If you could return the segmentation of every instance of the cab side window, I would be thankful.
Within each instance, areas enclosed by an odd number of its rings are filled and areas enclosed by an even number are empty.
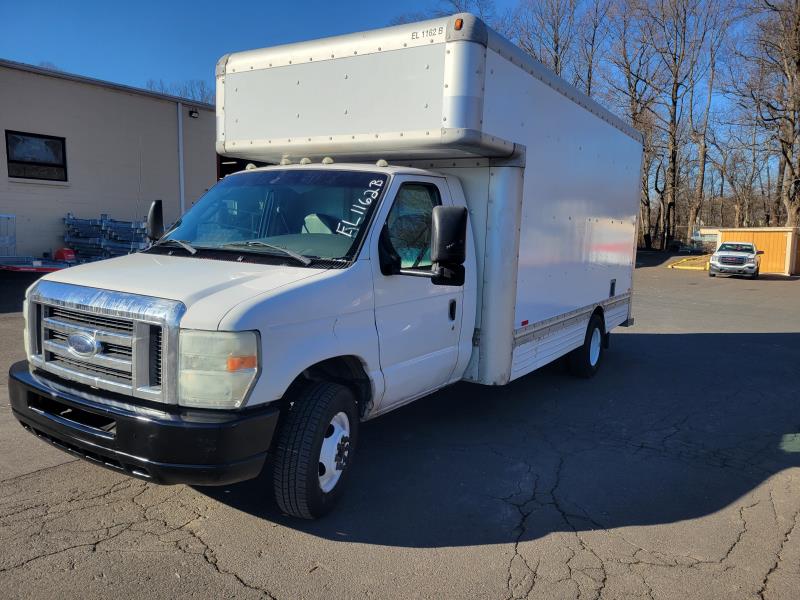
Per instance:
[[[431,270],[431,228],[433,208],[441,204],[441,198],[437,187],[433,184],[421,183],[406,183],[401,186],[387,219],[389,238],[394,249],[401,259],[401,269]]]

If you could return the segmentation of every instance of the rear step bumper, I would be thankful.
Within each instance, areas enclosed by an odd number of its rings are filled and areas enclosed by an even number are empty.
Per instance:
[[[105,467],[131,476],[161,484],[224,485],[256,477],[263,467],[279,417],[279,408],[273,407],[228,411],[172,408],[168,410],[132,403],[125,397],[72,387],[69,383],[30,370],[25,361],[12,365],[9,374],[9,393],[13,414],[27,430],[54,446]]]

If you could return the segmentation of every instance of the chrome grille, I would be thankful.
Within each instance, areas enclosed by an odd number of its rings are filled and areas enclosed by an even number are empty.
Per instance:
[[[724,256],[719,259],[722,264],[735,265],[742,265],[746,262],[744,257],[730,256]]]
[[[74,369],[81,373],[94,377],[110,377],[113,382],[124,382],[130,385],[133,380],[133,321],[124,319],[110,318],[88,313],[51,306],[45,306],[42,335],[45,364],[52,362],[64,368]],[[99,343],[100,349],[97,353],[89,357],[76,354],[69,344],[68,339],[71,333],[83,333],[90,336]]]
[[[163,329],[159,327],[157,328],[151,328],[150,341],[150,362],[151,384],[155,386],[160,386],[162,380],[163,358],[162,360],[163,346]]]
[[[129,385],[132,379],[130,374],[121,373],[117,370],[112,368],[108,368],[98,365],[94,365],[88,364],[80,360],[65,356],[56,356],[51,360],[47,361],[47,363],[64,369],[68,369],[87,374],[88,375],[102,378],[125,385]]]
[[[186,308],[179,302],[50,282],[41,280],[28,296],[28,315],[30,346],[34,351],[30,359],[32,365],[62,378],[102,389],[160,402],[175,403],[174,361],[165,360],[169,348],[177,344],[178,322]],[[70,334],[83,334],[94,342],[94,348],[81,355],[69,342]]]
[[[62,307],[52,306],[49,309],[50,317],[70,324],[111,331],[112,332],[124,332],[131,333],[133,330],[133,321],[129,320],[110,317],[61,308]]]
[[[126,346],[118,344],[103,343],[103,353],[98,355],[106,358],[112,361],[117,361],[122,369],[130,374],[130,370],[123,363],[133,363],[133,349],[130,345]],[[50,344],[45,343],[45,349],[49,346],[58,348],[54,353],[74,359],[76,358],[69,351],[69,346],[67,340],[70,336],[66,333],[51,328],[49,338]],[[47,328],[47,321],[45,321],[45,328]],[[108,364],[114,366],[112,362]]]

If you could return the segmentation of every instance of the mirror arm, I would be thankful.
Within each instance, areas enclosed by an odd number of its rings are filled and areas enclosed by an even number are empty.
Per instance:
[[[436,273],[429,271],[425,271],[410,269],[401,269],[399,274],[404,275],[419,277],[432,278],[436,276]]]

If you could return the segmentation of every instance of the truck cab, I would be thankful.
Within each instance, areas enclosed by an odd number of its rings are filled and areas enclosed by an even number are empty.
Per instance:
[[[287,398],[300,394],[334,392],[340,409],[317,427],[338,423],[337,441],[317,466],[319,478],[343,471],[360,420],[368,419],[460,379],[471,356],[474,302],[464,309],[464,291],[474,294],[474,251],[466,239],[464,260],[450,267],[468,267],[459,281],[435,276],[431,253],[433,215],[437,207],[466,207],[458,180],[420,169],[330,162],[246,170],[223,179],[146,251],[107,261],[83,265],[48,276],[29,289],[25,308],[28,363],[13,371],[15,414],[32,432],[83,456],[157,483],[223,484],[255,476],[261,471]],[[58,403],[47,399],[54,389],[65,395]],[[162,447],[170,432],[183,431]]]

